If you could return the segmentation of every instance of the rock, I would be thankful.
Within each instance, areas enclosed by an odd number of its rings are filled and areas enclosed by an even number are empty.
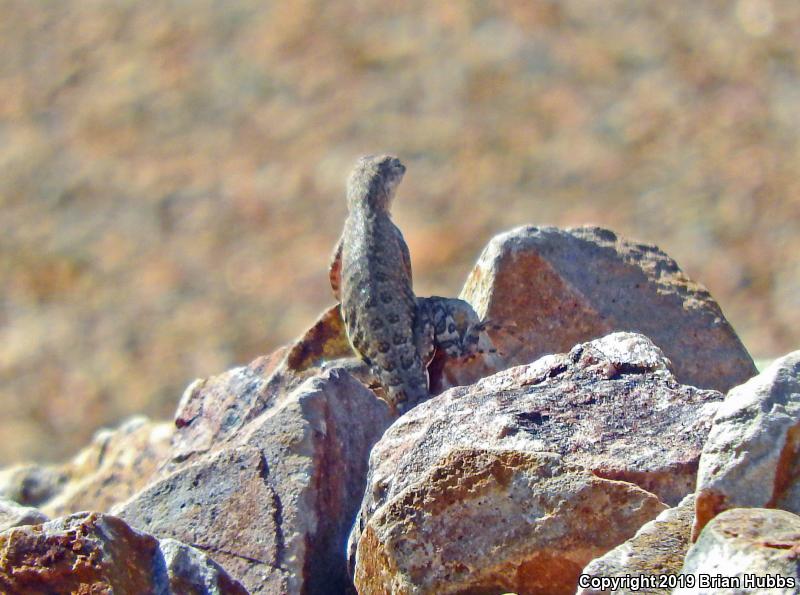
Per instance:
[[[159,540],[161,553],[168,573],[171,591],[177,595],[198,595],[230,593],[240,595],[249,595],[239,582],[232,579],[219,565],[197,549],[172,539]]]
[[[136,594],[140,593],[246,595],[245,589],[202,553],[183,544],[171,541],[160,542],[152,536],[133,530],[119,518],[97,513],[80,513],[38,525],[19,527],[0,533],[0,592],[35,594],[62,593],[103,593]]]
[[[205,552],[248,587],[260,582],[264,592],[278,592],[289,589],[291,578],[285,564],[285,543],[281,524],[282,504],[279,496],[267,480],[268,466],[258,448],[245,446],[224,450],[185,467],[148,487],[114,511],[132,525],[160,537],[173,536]]]
[[[164,470],[162,477],[114,511],[134,526],[160,537],[171,537],[190,544],[209,554],[253,594],[298,592],[323,593],[343,592],[349,584],[344,554],[347,536],[364,491],[369,451],[392,419],[388,406],[346,372],[336,368],[310,378],[288,394],[278,390],[262,407],[254,405],[268,388],[269,377],[256,365],[215,377],[195,387],[191,400],[202,405],[192,419],[177,432],[176,441],[181,446],[180,459]],[[220,408],[214,408],[214,398],[220,398]],[[235,404],[237,391],[243,404]],[[206,429],[195,432],[195,423]]]
[[[43,505],[42,509],[53,518],[84,510],[108,511],[113,505],[126,499],[148,483],[160,465],[167,461],[171,454],[171,440],[175,427],[169,422],[154,422],[140,415],[129,419],[116,429],[98,431],[91,443],[62,468],[70,479],[59,493]]]
[[[126,499],[147,483],[159,465],[170,457],[173,425],[166,422],[153,422],[142,416],[136,416],[126,421],[116,429],[98,431],[91,443],[68,462],[60,465],[21,465],[0,471],[0,496],[28,505],[36,506],[52,518],[83,510],[106,511],[115,503]]]
[[[617,333],[574,348],[570,353],[546,356],[535,363],[506,370],[468,387],[456,387],[411,410],[391,426],[371,452],[367,491],[348,547],[357,587],[367,594],[403,584],[402,593],[412,584],[422,592],[435,592],[450,579],[460,589],[495,587],[530,593],[556,577],[574,591],[580,571],[588,562],[632,536],[641,525],[667,507],[658,500],[677,504],[694,486],[698,458],[721,393],[677,384],[662,353],[646,337],[630,333]],[[576,508],[584,493],[593,493],[580,512],[604,529],[596,533],[572,525],[570,515],[552,511],[565,530],[558,547],[550,547],[556,540],[540,543],[529,532],[548,505],[545,490],[562,481],[576,489],[561,505]],[[604,517],[642,505],[642,513],[627,523]],[[509,494],[527,493],[503,526],[502,511],[510,511]],[[425,539],[451,541],[446,556],[437,554],[437,548],[424,546]],[[462,488],[447,492],[448,476],[461,487],[476,481],[484,487],[474,493]],[[413,531],[419,541],[396,541],[395,525]],[[545,568],[556,569],[553,578],[528,572],[546,558]],[[480,453],[481,468],[470,467],[469,457],[455,452]],[[586,470],[598,482],[547,475],[557,471],[577,479]],[[500,568],[517,583],[492,582]],[[497,462],[490,453],[506,453],[503,457],[517,456],[516,463]],[[442,526],[457,519],[459,525],[437,538]],[[564,459],[544,464],[544,452]],[[492,552],[479,563],[473,554]],[[488,471],[499,467],[504,479]]]
[[[339,307],[335,306],[326,311],[303,336],[291,345],[279,349],[271,355],[257,358],[247,366],[235,368],[213,378],[196,380],[184,392],[175,415],[176,435],[173,441],[173,457],[181,461],[206,452],[222,443],[234,439],[245,425],[256,418],[278,398],[289,393],[307,379],[320,375],[326,363],[353,357],[353,352],[349,345],[339,311]]]
[[[740,507],[778,508],[800,514],[800,351],[795,351],[775,361],[762,373],[746,383],[731,390],[717,413],[701,456],[697,485],[696,518],[693,534],[694,539],[713,517],[726,509]]]
[[[378,382],[357,358],[348,341],[339,305],[328,309],[298,340],[268,356],[258,358],[247,366],[233,369],[211,379],[197,380],[188,387],[182,397],[174,420],[179,430],[174,442],[175,458],[186,458],[209,450],[212,446],[237,434],[243,426],[264,411],[279,395],[286,394],[308,379],[319,376],[327,370],[344,368],[381,397],[383,393]],[[469,358],[452,358],[437,350],[429,371],[432,394],[436,394],[451,386],[469,384],[504,367],[500,358],[488,352]]]
[[[480,545],[486,553],[497,538],[500,555],[480,569],[463,546],[467,570],[448,568],[464,579],[507,585],[496,577],[516,570],[510,584],[522,592],[553,579],[561,587],[573,583],[583,565],[624,540],[667,504],[675,504],[694,487],[698,455],[720,394],[678,384],[666,355],[640,334],[617,333],[463,387],[495,371],[617,328],[638,328],[652,333],[673,358],[677,377],[708,386],[728,386],[752,373],[752,363],[708,294],[688,280],[671,260],[656,249],[624,242],[603,229],[560,230],[527,228],[494,238],[463,291],[482,316],[492,319],[491,331],[503,354],[456,360],[437,353],[430,370],[432,392],[460,385],[398,421],[376,451],[369,489],[364,497],[368,453],[393,418],[375,383],[350,349],[338,307],[329,308],[298,341],[246,366],[191,384],[181,399],[173,428],[140,420],[99,437],[67,466],[17,468],[0,473],[0,489],[55,515],[82,509],[113,509],[140,530],[191,544],[213,557],[254,593],[343,591],[349,587],[342,551],[359,503],[364,499],[352,543],[353,556],[362,530],[368,530],[375,548],[387,547],[402,565],[403,550],[383,542],[392,505],[407,489],[434,499],[441,509],[413,530],[425,536],[429,524],[470,516],[456,507],[463,505],[481,520],[469,497],[452,505],[439,497],[439,472],[469,485],[473,475],[487,478],[486,497],[498,503],[518,489],[530,494],[513,513],[524,517],[527,500],[549,510],[556,502],[540,489],[562,490],[564,510],[574,510],[558,528],[532,521],[526,528],[549,538],[533,546],[499,530]],[[575,523],[618,523],[618,531],[600,533]],[[493,485],[498,473],[511,476],[509,487]],[[625,522],[612,515],[629,510]]]
[[[471,303],[480,317],[506,327],[511,333],[493,333],[492,339],[510,366],[529,362],[545,354],[568,350],[572,345],[618,330],[628,330],[644,334],[660,347],[672,362],[677,380],[682,383],[723,392],[755,375],[754,363],[708,291],[688,278],[673,260],[657,248],[620,239],[611,231],[593,227],[565,229],[527,226],[494,237],[484,250],[459,296]]]
[[[679,573],[683,565],[685,555],[689,547],[692,522],[694,517],[694,494],[685,497],[678,506],[666,510],[638,530],[635,536],[587,565],[580,574],[586,575],[587,586],[590,578],[598,579],[616,577],[623,579],[627,576],[660,577],[664,575],[675,575]],[[614,594],[622,595],[637,593],[647,595],[665,595],[672,592],[669,587],[659,588],[657,583],[652,585],[613,589]],[[594,588],[588,587],[578,589],[577,595],[597,595],[611,593],[612,589]]]
[[[25,507],[13,501],[0,498],[0,532],[4,531],[10,528],[25,525],[34,525],[43,523],[49,520],[47,516],[37,509],[32,507]]]
[[[596,228],[570,229],[523,227],[497,236],[488,244],[460,294],[483,319],[490,319],[489,336],[500,354],[485,353],[469,358],[451,358],[437,351],[429,369],[431,395],[450,388],[467,385],[509,366],[528,363],[545,354],[568,350],[574,345],[621,329],[647,334],[672,359],[677,378],[682,383],[725,391],[755,374],[755,365],[708,292],[685,276],[674,261],[655,247],[618,240],[613,232]],[[176,415],[176,424],[183,429],[176,447],[179,451],[200,452],[222,436],[235,434],[242,425],[263,411],[271,400],[325,369],[343,366],[381,396],[377,382],[352,367],[354,358],[337,305],[329,308],[299,340],[269,356],[226,373],[229,381],[215,383],[232,389],[226,396],[201,389],[206,381],[198,381],[186,390]],[[216,405],[217,414],[207,410],[197,395],[203,395]]]
[[[682,571],[684,588],[676,589],[673,593],[746,593],[797,594],[800,581],[800,517],[786,511],[756,508],[746,509],[728,509],[709,522],[687,554]],[[728,583],[703,584],[704,577],[717,577],[721,577]]]
[[[642,524],[666,508],[656,497],[630,483],[601,479],[577,465],[566,465],[560,455],[506,450],[452,450],[398,496],[376,511],[361,536],[354,580],[359,593],[444,593],[513,591],[517,593],[574,593],[577,576],[586,560],[631,535]]]
[[[25,464],[19,464],[0,470],[0,497],[25,506],[39,506],[47,502],[59,494],[69,480],[68,474],[59,466],[51,465]]]

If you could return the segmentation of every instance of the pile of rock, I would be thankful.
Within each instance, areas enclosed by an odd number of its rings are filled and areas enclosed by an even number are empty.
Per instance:
[[[800,351],[782,358],[757,377],[753,362],[707,291],[687,278],[671,259],[654,247],[626,242],[607,230],[525,227],[497,237],[486,248],[460,296],[493,323],[489,331],[499,353],[490,359],[438,360],[431,383],[442,392],[396,420],[382,399],[347,371],[351,354],[336,307],[328,311],[294,344],[221,375],[193,383],[184,393],[173,426],[136,420],[101,436],[72,462],[60,467],[19,466],[0,472],[0,575],[0,591],[12,593],[111,588],[118,592],[243,593],[504,593],[635,592],[626,576],[653,578],[641,592],[664,593],[690,588],[705,576],[799,578],[800,509]]]

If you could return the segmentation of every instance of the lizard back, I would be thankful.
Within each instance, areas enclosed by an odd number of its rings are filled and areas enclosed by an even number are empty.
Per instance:
[[[428,397],[428,377],[415,343],[414,331],[416,312],[416,299],[413,291],[408,249],[400,231],[391,220],[388,209],[393,187],[388,190],[385,203],[376,202],[370,193],[380,193],[382,186],[373,182],[366,185],[363,200],[356,201],[350,198],[350,212],[345,223],[341,247],[341,309],[350,342],[356,351],[373,369],[392,404],[402,410]],[[400,176],[405,169],[396,158],[392,158],[401,169]],[[380,170],[376,170],[375,176],[381,176]]]

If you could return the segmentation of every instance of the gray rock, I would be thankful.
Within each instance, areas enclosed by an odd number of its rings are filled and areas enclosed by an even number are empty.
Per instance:
[[[240,595],[248,594],[240,583],[230,578],[221,566],[197,549],[175,540],[166,538],[159,541],[160,550],[169,578],[171,591],[177,595],[222,595],[226,593],[236,593]]]
[[[349,587],[344,554],[347,535],[363,495],[369,450],[392,420],[388,406],[341,368],[311,378],[292,391],[275,394],[250,421],[232,413],[226,425],[224,408],[237,406],[232,395],[242,391],[257,396],[268,382],[263,376],[240,369],[203,382],[191,399],[202,404],[190,423],[198,426],[175,438],[181,446],[181,459],[170,466],[161,478],[114,511],[134,526],[160,537],[172,537],[201,549],[221,564],[252,593],[337,593]],[[250,373],[252,382],[241,382]]]
[[[34,525],[43,523],[49,521],[48,517],[36,508],[23,506],[13,501],[0,498],[0,532],[4,531],[10,528],[25,525]]]
[[[69,481],[69,476],[63,469],[55,465],[43,465],[24,463],[0,469],[0,497],[27,506],[39,507],[58,495]]]
[[[725,511],[709,522],[688,552],[681,572],[684,577],[685,588],[675,589],[674,593],[736,594],[767,593],[774,595],[799,593],[800,586],[800,517],[786,511],[756,508],[748,509],[740,508]],[[703,577],[714,577],[719,576],[731,582],[705,585],[701,582]]]
[[[631,331],[645,334],[672,360],[677,382],[724,392],[754,375],[756,371],[753,361],[707,290],[687,277],[670,257],[656,247],[622,240],[611,231],[594,227],[566,229],[527,226],[497,236],[487,245],[459,296],[474,307],[479,316],[507,328],[509,332],[494,331],[489,334],[509,365],[527,363],[545,354],[566,351],[576,344],[616,331]]]
[[[696,518],[693,534],[695,538],[709,520],[722,511],[730,508],[745,507],[779,508],[800,514],[800,474],[797,461],[800,450],[800,351],[796,351],[774,361],[766,370],[746,383],[731,390],[717,412],[701,456],[697,485]]]
[[[269,468],[258,447],[242,446],[222,450],[184,467],[145,489],[128,502],[114,509],[114,513],[136,528],[163,538],[171,537],[192,545],[211,557],[250,589],[257,583],[261,588],[252,592],[288,592],[291,584],[291,570],[285,566],[285,538],[281,524],[282,502],[268,479]]]

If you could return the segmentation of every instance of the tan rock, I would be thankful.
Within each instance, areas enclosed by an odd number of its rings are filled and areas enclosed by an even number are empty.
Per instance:
[[[355,581],[359,594],[495,592],[509,590],[519,594],[538,593],[574,593],[578,576],[585,562],[633,534],[639,526],[666,508],[657,497],[629,483],[601,479],[579,466],[565,464],[559,454],[480,449],[451,451],[432,465],[420,479],[378,510],[368,524],[358,546]]]
[[[210,379],[195,389],[192,400],[203,405],[189,424],[177,431],[182,456],[165,469],[160,479],[114,511],[134,526],[160,537],[172,537],[197,547],[216,560],[252,593],[341,592],[349,585],[344,554],[347,536],[364,491],[369,450],[392,420],[388,406],[346,372],[337,368],[310,378],[291,392],[276,391],[256,415],[258,397],[267,393],[269,381],[252,366]],[[200,432],[190,430],[196,424],[207,429]],[[214,408],[214,398],[220,398],[219,407]],[[240,394],[242,406],[236,403],[236,394]],[[180,434],[188,429],[186,440]],[[296,382],[289,378],[286,387]]]
[[[666,358],[646,337],[629,333],[617,333],[574,348],[570,353],[547,356],[534,363],[506,370],[468,387],[454,388],[408,412],[388,429],[371,453],[368,486],[357,521],[350,538],[349,551],[357,587],[373,592],[396,585],[435,593],[446,576],[455,576],[450,560],[468,560],[458,575],[460,588],[483,588],[497,568],[521,568],[538,556],[553,557],[551,547],[526,533],[498,537],[502,532],[483,516],[483,508],[501,511],[509,507],[509,491],[502,485],[485,488],[483,500],[462,490],[446,492],[454,501],[434,506],[437,477],[459,477],[460,485],[470,482],[466,455],[454,458],[453,452],[509,452],[536,458],[546,453],[564,458],[555,469],[578,469],[612,482],[591,484],[601,491],[624,486],[623,492],[615,492],[615,507],[592,508],[601,498],[587,503],[586,513],[598,524],[569,536],[570,514],[553,511],[554,521],[565,526],[560,557],[542,568],[557,568],[557,577],[568,577],[573,593],[580,570],[586,563],[632,536],[641,525],[665,508],[659,499],[677,504],[694,486],[697,461],[721,393],[679,385],[670,372]],[[421,563],[421,545],[410,550],[394,542],[396,527],[413,527],[414,532],[432,538],[457,516],[462,538],[455,546],[465,551],[442,558],[432,546],[426,563]],[[647,513],[613,533],[613,539],[593,541],[589,534],[601,526],[607,532],[618,520],[603,517],[642,502],[641,491],[656,504],[644,506]],[[536,492],[551,481],[571,483],[571,479],[537,475],[529,469],[545,469],[540,462],[520,464],[520,478],[509,470],[510,483],[519,482]],[[512,587],[502,581],[492,585],[521,592],[539,592],[553,578],[527,574]],[[541,507],[531,495],[520,503],[508,525],[520,525],[519,518],[539,518]],[[493,553],[479,564],[468,552],[472,550]],[[409,493],[421,494],[414,505],[408,504]],[[634,498],[625,504],[620,493]],[[578,506],[565,497],[564,506]]]
[[[169,422],[153,422],[142,416],[135,416],[113,429],[104,429],[97,432],[91,443],[66,463],[58,465],[20,465],[0,471],[0,496],[28,505],[37,506],[51,518],[84,510],[107,511],[113,504],[124,500],[148,483],[158,467],[170,458],[173,427]]]
[[[154,422],[142,417],[135,417],[128,420],[117,429],[99,431],[90,445],[84,449],[62,468],[71,479],[57,495],[42,506],[42,510],[52,517],[60,516],[83,510],[108,511],[114,504],[123,501],[143,487],[149,482],[160,465],[171,457],[171,442],[174,426],[167,422]]]
[[[697,537],[704,526],[716,515],[729,508],[746,507],[778,508],[800,514],[800,376],[800,351],[796,351],[774,361],[766,370],[746,383],[731,390],[717,412],[701,456],[697,484],[696,519],[692,537]]]
[[[787,511],[757,508],[726,510],[708,523],[687,554],[682,571],[683,587],[672,591],[679,594],[702,593],[706,594],[739,593],[768,593],[772,595],[796,594],[800,588],[800,517]],[[703,584],[704,577],[721,577],[728,580],[727,585],[718,579],[717,584]]]
[[[628,330],[644,334],[660,347],[672,362],[677,380],[682,383],[723,392],[755,375],[754,363],[708,291],[688,278],[674,261],[656,247],[625,241],[608,230],[590,227],[567,229],[527,226],[496,236],[486,247],[462,290],[460,297],[471,303],[480,317],[507,327],[512,333],[496,332],[491,336],[509,365],[527,363],[545,354],[566,351],[574,345],[614,331]]]
[[[597,595],[613,593],[617,595],[639,594],[646,595],[665,595],[672,592],[668,582],[659,583],[665,575],[677,575],[683,566],[684,558],[689,548],[692,522],[694,517],[694,495],[688,495],[678,506],[665,510],[654,519],[642,526],[632,538],[613,549],[601,557],[590,562],[581,573],[587,586],[578,590],[576,595]],[[623,582],[624,587],[615,589],[603,588],[591,588],[590,580],[607,579],[617,577],[623,581],[628,577],[646,577],[638,584]],[[652,583],[650,577],[654,577],[656,581]],[[648,585],[642,586],[646,580]]]
[[[123,595],[154,593],[185,595],[206,593],[217,595],[246,595],[246,591],[217,565],[197,550],[176,542],[161,542],[153,537],[134,530],[119,518],[95,513],[81,513],[35,526],[19,527],[0,533],[0,592],[33,595],[48,595],[52,593],[112,593]]]

